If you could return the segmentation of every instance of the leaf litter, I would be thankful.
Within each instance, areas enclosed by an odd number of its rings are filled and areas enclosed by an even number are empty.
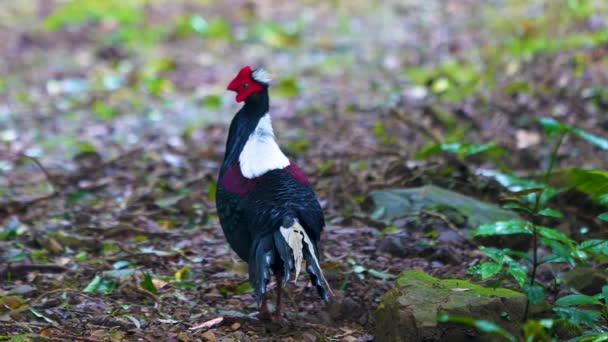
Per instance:
[[[60,2],[50,1],[40,11],[27,1],[20,5],[8,4],[5,13],[19,12],[23,22],[7,21],[12,29],[2,32],[0,93],[0,220],[1,282],[0,335],[29,334],[60,340],[219,340],[309,339],[370,340],[374,326],[373,314],[379,298],[391,287],[394,276],[407,269],[419,269],[440,277],[465,277],[466,267],[482,262],[481,255],[459,236],[444,239],[457,223],[449,214],[432,211],[385,222],[370,214],[367,195],[373,190],[434,184],[495,203],[506,190],[494,181],[473,174],[492,165],[497,146],[510,152],[499,157],[503,167],[528,175],[546,161],[538,118],[556,116],[581,139],[566,139],[558,161],[564,165],[589,165],[596,168],[608,168],[608,159],[596,158],[597,150],[580,140],[592,141],[597,148],[604,149],[607,124],[599,113],[606,101],[600,87],[608,78],[598,56],[605,52],[605,45],[538,55],[534,60],[518,56],[537,52],[528,47],[513,53],[497,83],[480,91],[476,87],[494,76],[466,63],[474,39],[491,51],[498,43],[478,32],[467,19],[477,2],[450,4],[450,17],[430,8],[436,5],[356,2],[337,8],[315,1],[306,10],[297,4],[240,4],[239,12],[218,3],[183,5],[154,0],[146,8],[118,6],[100,21],[66,17]],[[278,138],[314,183],[329,223],[323,237],[321,266],[336,295],[327,307],[320,302],[313,288],[303,282],[287,286],[285,303],[288,322],[283,326],[269,325],[254,318],[255,302],[242,264],[228,248],[219,228],[214,206],[214,180],[221,160],[228,121],[237,108],[223,89],[229,72],[250,61],[258,61],[279,76],[273,110]],[[598,223],[584,217],[601,209],[589,203],[578,208],[566,193],[553,199],[556,210],[567,214],[576,211],[592,232],[598,232]],[[443,29],[454,40],[446,56]],[[374,41],[361,41],[368,31],[379,32]],[[444,57],[463,60],[457,63],[441,63]],[[582,67],[591,77],[576,78]],[[301,18],[300,24],[285,22],[285,18]],[[203,13],[217,13],[217,19],[205,18]],[[97,4],[83,12],[97,14]],[[42,20],[46,30],[32,30]],[[39,57],[41,48],[47,53],[44,62]],[[497,19],[486,13],[479,20]],[[25,284],[34,287],[19,295]],[[422,150],[428,158],[415,160]],[[468,97],[454,100],[460,92]]]

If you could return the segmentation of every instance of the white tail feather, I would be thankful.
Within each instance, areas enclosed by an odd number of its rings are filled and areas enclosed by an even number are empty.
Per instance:
[[[303,259],[304,247],[303,242],[304,242],[317,267],[321,272],[321,276],[326,284],[327,283],[321,269],[311,240],[300,223],[296,220],[294,224],[290,227],[281,227],[280,232],[287,243],[292,250],[294,256],[295,270],[295,274],[294,283],[295,283],[301,270],[301,266]]]

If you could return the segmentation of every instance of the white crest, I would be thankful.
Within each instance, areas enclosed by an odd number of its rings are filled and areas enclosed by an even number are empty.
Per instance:
[[[276,142],[269,114],[265,114],[259,121],[256,128],[249,137],[239,157],[240,168],[243,176],[249,179],[258,177],[271,170],[278,169],[282,169],[290,165],[289,159],[285,156]]]
[[[269,73],[264,69],[260,68],[259,68],[252,72],[252,78],[257,81],[263,83],[268,84],[271,80]]]

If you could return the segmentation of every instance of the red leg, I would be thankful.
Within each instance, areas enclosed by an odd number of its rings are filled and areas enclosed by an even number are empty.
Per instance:
[[[273,319],[276,321],[280,321],[282,319],[281,308],[282,285],[282,279],[283,275],[279,274],[277,276],[276,274],[277,286],[277,290],[276,307],[275,311],[273,315]]]
[[[271,318],[268,307],[267,302],[267,297],[265,293],[264,296],[262,298],[259,311],[259,318],[264,320],[269,319]]]

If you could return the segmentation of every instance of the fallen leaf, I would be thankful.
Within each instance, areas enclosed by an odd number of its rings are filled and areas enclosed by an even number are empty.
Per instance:
[[[205,322],[204,322],[196,326],[190,328],[190,330],[197,330],[204,329],[208,329],[215,326],[219,325],[224,319],[225,318],[221,316]]]
[[[45,329],[41,330],[39,335],[43,337],[50,338],[52,334],[52,330],[50,329]]]
[[[161,289],[169,283],[156,278],[152,278],[152,282],[154,285],[156,289]]]
[[[517,149],[523,149],[539,144],[541,139],[540,136],[537,132],[522,130],[521,129],[516,131],[516,145]]]

